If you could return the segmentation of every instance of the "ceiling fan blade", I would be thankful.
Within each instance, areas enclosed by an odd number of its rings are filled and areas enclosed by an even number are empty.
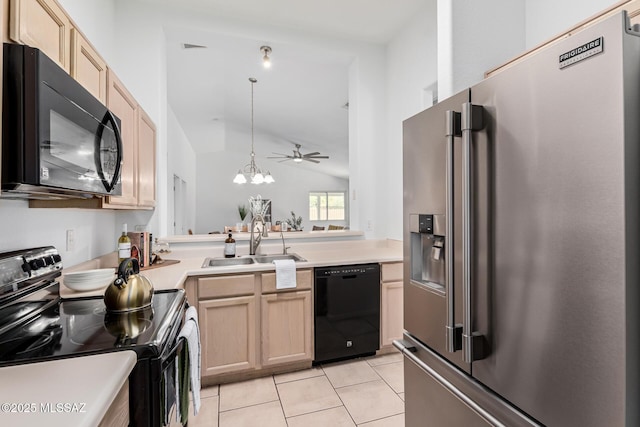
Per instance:
[[[311,152],[313,153],[309,153],[302,155],[305,157],[309,157],[313,156],[318,155],[321,153],[319,152]]]
[[[271,153],[279,156],[290,157],[290,155],[282,153],[279,153],[273,152]]]
[[[302,159],[306,161],[312,162],[315,163],[320,163],[320,162],[311,158],[303,157]]]
[[[325,156],[327,155],[323,156],[305,156],[306,158],[321,159],[329,159],[329,156]]]
[[[278,163],[280,163],[291,160],[293,158],[286,158],[283,160],[278,161]]]

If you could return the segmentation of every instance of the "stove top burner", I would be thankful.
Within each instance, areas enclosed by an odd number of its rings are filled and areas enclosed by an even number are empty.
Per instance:
[[[63,333],[61,325],[53,325],[48,327],[43,331],[37,334],[29,334],[0,342],[0,348],[2,348],[1,358],[8,360],[30,359],[40,357],[48,356],[54,353],[56,348],[59,347],[60,341]]]

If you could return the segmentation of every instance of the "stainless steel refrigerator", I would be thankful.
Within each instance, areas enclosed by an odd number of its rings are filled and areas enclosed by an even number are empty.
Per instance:
[[[404,353],[406,426],[544,425],[551,426],[640,426],[640,270],[640,34],[630,28],[624,12],[572,35],[504,71],[404,121],[404,338],[394,344]]]

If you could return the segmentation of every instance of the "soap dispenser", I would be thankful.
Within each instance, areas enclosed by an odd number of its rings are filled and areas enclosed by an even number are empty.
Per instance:
[[[232,236],[232,233],[229,233],[227,239],[225,240],[224,253],[225,258],[231,258],[235,257],[236,251],[236,243]]]

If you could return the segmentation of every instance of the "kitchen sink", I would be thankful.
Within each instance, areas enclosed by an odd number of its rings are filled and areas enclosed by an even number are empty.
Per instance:
[[[236,258],[206,258],[202,266],[204,268],[209,267],[226,266],[245,265],[254,264],[256,261],[251,257],[240,257]]]
[[[201,268],[227,266],[250,265],[256,263],[270,263],[275,260],[291,259],[297,262],[304,262],[307,260],[294,253],[290,254],[255,255],[245,255],[233,258],[224,258],[220,257],[216,258],[206,258]]]
[[[297,262],[303,262],[307,260],[296,254],[292,253],[293,254],[285,254],[263,255],[257,255],[253,257],[257,263],[270,263],[275,260],[284,260],[288,259],[293,260]]]

